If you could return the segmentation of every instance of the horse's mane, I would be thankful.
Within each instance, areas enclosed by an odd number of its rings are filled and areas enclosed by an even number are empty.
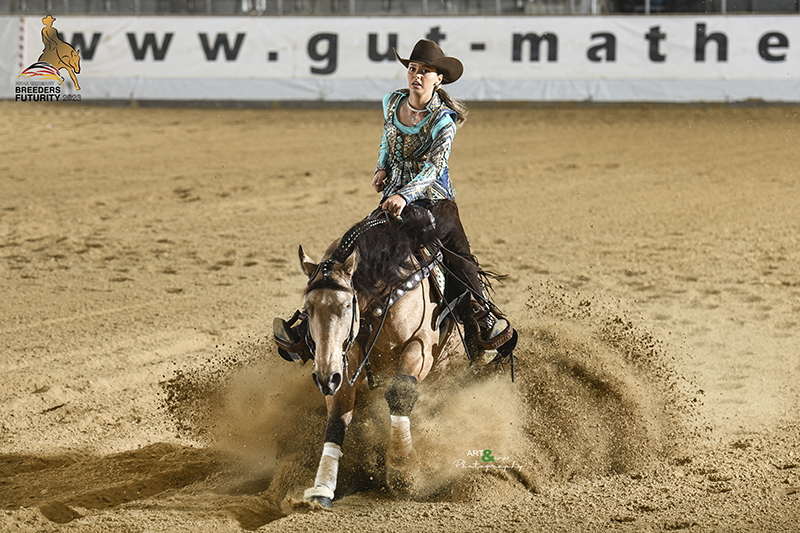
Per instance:
[[[402,221],[389,217],[386,222],[360,234],[356,241],[355,246],[359,254],[359,261],[353,276],[353,287],[362,295],[377,301],[384,299],[388,288],[395,288],[404,281],[406,276],[417,268],[416,265],[425,265],[429,261],[420,255],[419,251],[422,246],[433,242],[439,237],[429,210],[415,206],[408,206],[403,210]]]

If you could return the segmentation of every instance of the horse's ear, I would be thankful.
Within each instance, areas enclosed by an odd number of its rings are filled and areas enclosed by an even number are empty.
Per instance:
[[[342,268],[342,272],[348,277],[352,277],[353,274],[357,268],[360,257],[357,247],[345,261]]]
[[[317,264],[306,254],[300,245],[298,252],[301,268],[308,278],[313,275],[317,268]]]

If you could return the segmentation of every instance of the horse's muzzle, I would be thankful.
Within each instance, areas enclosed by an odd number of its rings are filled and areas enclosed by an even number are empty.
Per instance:
[[[333,373],[327,380],[321,379],[316,371],[312,373],[312,377],[319,390],[325,395],[333,395],[340,389],[342,382],[342,375],[338,372]]]

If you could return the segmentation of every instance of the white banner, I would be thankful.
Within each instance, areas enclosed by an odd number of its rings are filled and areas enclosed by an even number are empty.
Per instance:
[[[14,79],[19,75],[23,68],[23,58],[19,57],[20,51],[20,35],[24,22],[23,18],[0,17],[0,98],[13,98],[14,90]]]
[[[464,77],[451,87],[455,95],[470,100],[576,101],[733,101],[751,99],[774,101],[800,101],[800,15],[774,16],[488,17],[115,17],[61,16],[50,23],[62,39],[80,52],[79,92],[83,99],[325,100],[329,101],[378,100],[390,89],[405,86],[405,72],[392,53],[393,46],[406,58],[418,38],[436,39],[448,55],[459,57],[465,66]],[[4,54],[0,59],[0,97],[13,98],[19,64],[8,65],[9,50],[16,50],[26,68],[37,61],[45,48],[42,17],[0,17],[0,37]],[[60,71],[68,88],[71,83],[67,67]],[[15,40],[15,28],[24,34]]]

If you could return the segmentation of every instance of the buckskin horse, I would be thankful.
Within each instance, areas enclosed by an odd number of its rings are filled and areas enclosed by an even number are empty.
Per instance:
[[[313,380],[325,397],[327,408],[327,425],[322,453],[313,487],[305,491],[304,499],[331,508],[336,488],[341,448],[352,417],[357,389],[367,380],[370,389],[374,387],[373,374],[388,377],[384,395],[389,407],[391,422],[386,464],[389,487],[402,486],[402,473],[413,452],[409,416],[419,396],[417,385],[450,355],[444,349],[455,324],[451,318],[455,305],[444,305],[444,291],[433,278],[442,277],[443,271],[436,272],[442,258],[435,245],[436,237],[435,224],[427,210],[410,206],[404,210],[402,222],[383,214],[369,217],[354,226],[327,249],[320,263],[316,263],[299,247],[300,266],[309,279],[304,294],[304,311],[295,313],[290,325],[300,320],[300,338],[294,346],[282,345],[281,354],[286,360],[314,360]]]

